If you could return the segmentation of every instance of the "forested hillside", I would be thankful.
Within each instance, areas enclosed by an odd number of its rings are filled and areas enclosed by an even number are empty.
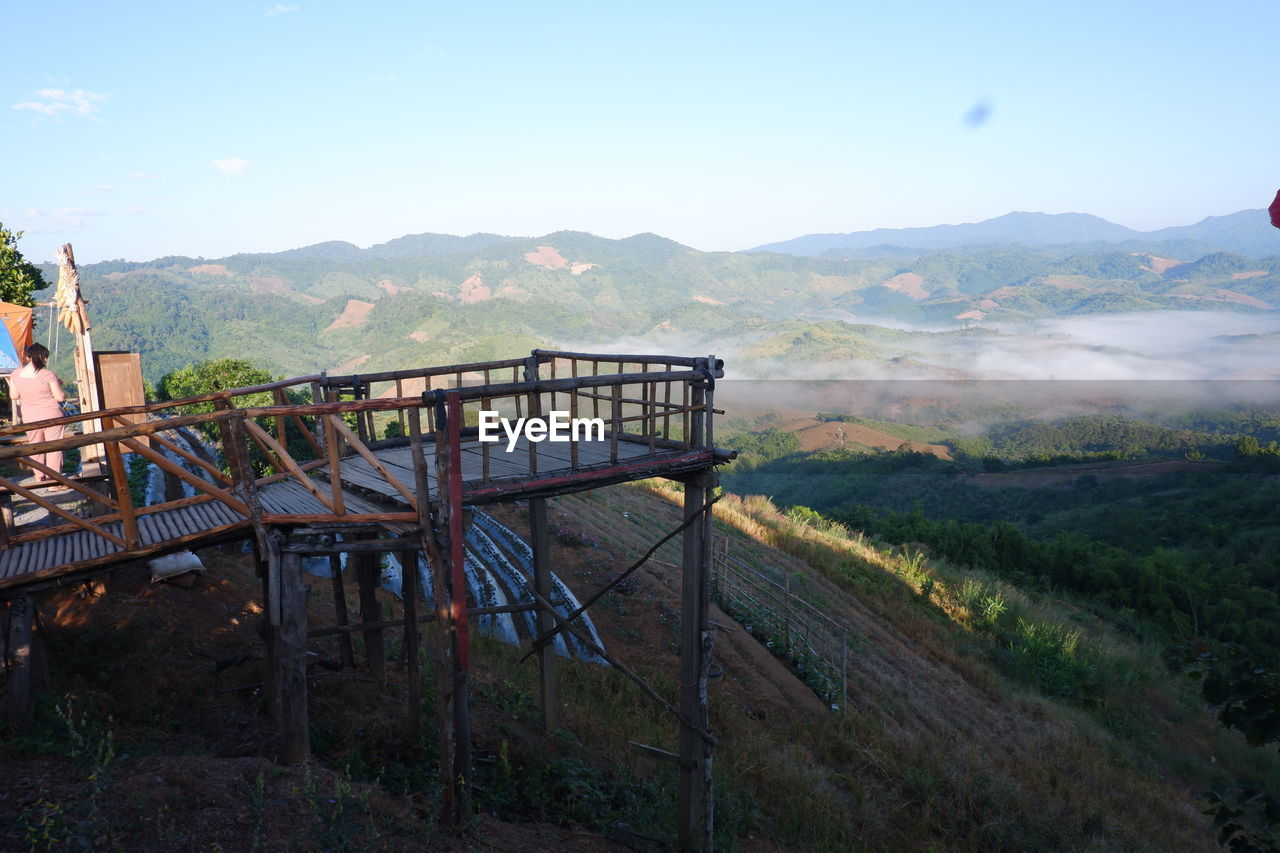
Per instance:
[[[208,259],[167,257],[144,263],[116,261],[85,266],[82,273],[101,347],[141,351],[149,378],[204,358],[247,355],[281,374],[483,359],[536,345],[588,348],[645,341],[652,348],[730,354],[739,375],[775,375],[779,363],[806,375],[859,375],[889,363],[948,377],[958,365],[951,353],[975,346],[965,327],[1003,329],[1012,323],[1176,309],[1269,316],[1280,303],[1280,259],[1260,260],[1224,253],[1168,258],[1137,250],[1005,247],[900,253],[851,260],[766,254],[703,253],[651,234],[614,241],[576,232],[561,232],[536,239],[416,234],[363,250],[346,243],[327,243],[274,254]],[[933,333],[886,330],[884,325],[925,324]],[[1229,341],[1232,346],[1258,346],[1258,339]]]

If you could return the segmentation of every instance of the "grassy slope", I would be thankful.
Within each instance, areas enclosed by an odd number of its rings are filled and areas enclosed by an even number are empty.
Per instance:
[[[869,724],[885,723],[882,746],[904,778],[886,797],[891,807],[896,796],[925,808],[919,792],[902,785],[922,768],[932,782],[927,793],[942,805],[934,826],[946,847],[1044,847],[1043,832],[1065,849],[1189,849],[1212,846],[1190,793],[1243,775],[1280,781],[1275,758],[1245,747],[1205,713],[1191,684],[1164,671],[1155,648],[1138,645],[1066,601],[1034,600],[994,580],[874,546],[837,528],[822,530],[780,516],[766,501],[757,498],[725,505],[723,512],[739,529],[800,557],[851,596],[829,611],[868,628],[856,671],[864,678],[854,709]],[[977,813],[965,806],[977,793],[986,803]],[[1074,678],[1084,690],[1065,689]],[[1068,640],[1054,648],[1053,636]],[[1045,693],[1073,696],[1063,701]],[[987,843],[972,843],[986,833]]]
[[[1155,656],[1063,601],[1032,601],[1011,588],[779,514],[764,498],[728,498],[717,507],[718,529],[737,558],[769,573],[787,567],[797,590],[851,626],[850,707],[845,715],[830,713],[742,630],[718,631],[716,656],[727,674],[711,688],[721,849],[1036,850],[1215,850],[1191,792],[1244,772],[1275,781],[1276,770],[1216,725],[1183,682],[1163,672]],[[110,839],[131,832],[167,849],[200,849],[201,840],[293,839],[305,849],[320,849],[347,834],[351,849],[396,849],[408,837],[441,839],[433,827],[430,711],[422,743],[403,742],[403,673],[393,666],[389,691],[379,697],[361,672],[327,673],[313,684],[311,701],[315,765],[312,771],[282,771],[247,759],[273,748],[255,693],[230,689],[255,682],[257,581],[240,559],[214,553],[211,579],[192,590],[120,580],[101,598],[62,594],[46,618],[55,636],[54,689],[97,711],[95,732],[115,728],[118,758],[93,782],[94,763],[38,754],[68,747],[54,716],[40,748],[4,746],[5,765],[22,770],[4,790],[6,824],[32,826],[38,789],[67,806],[44,829],[69,832],[88,816],[85,797],[93,794],[112,807],[92,828]],[[479,639],[473,667],[477,801],[486,814],[543,824],[522,830],[487,817],[472,837],[528,849],[603,849],[604,839],[583,829],[621,820],[646,835],[669,835],[674,794],[672,769],[627,747],[628,740],[674,749],[674,723],[614,671],[568,662],[560,666],[563,731],[550,739],[539,732],[536,665],[519,663],[520,650]],[[552,503],[557,569],[581,595],[612,575],[679,522],[678,494],[668,487],[632,486],[561,498]],[[625,591],[606,596],[593,612],[606,644],[667,696],[674,696],[678,607],[677,545],[670,544]],[[1033,669],[1089,686],[1088,698],[1052,698],[1055,681],[1036,688],[1017,656],[1030,654],[1023,626],[1060,626],[1080,635],[1070,652],[1042,655]],[[314,624],[331,618],[326,581],[314,580],[311,602]],[[153,781],[190,772],[203,779],[184,788]],[[325,659],[336,654],[329,639],[312,644]],[[521,511],[508,510],[507,522],[523,525]]]
[[[807,581],[806,595],[852,626],[857,639],[851,661],[850,712],[752,720],[733,691],[713,688],[713,722],[722,738],[715,768],[728,803],[747,802],[760,815],[751,830],[789,847],[808,849],[914,849],[1215,850],[1192,793],[1237,773],[1279,778],[1275,764],[1224,731],[1202,709],[1190,684],[1165,672],[1154,649],[1136,645],[1065,601],[1033,600],[1002,584],[889,551],[838,530],[824,531],[784,517],[762,498],[723,501],[717,512],[735,555],[767,571],[785,564]],[[677,522],[676,506],[661,507],[641,488],[625,488],[560,499],[557,504],[586,535],[632,553]],[[1045,694],[1072,692],[1036,673],[1080,681],[1088,692],[1066,700]],[[1005,609],[992,615],[994,600]]]

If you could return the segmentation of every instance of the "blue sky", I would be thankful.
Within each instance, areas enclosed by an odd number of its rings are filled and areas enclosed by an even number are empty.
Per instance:
[[[80,261],[283,250],[328,239],[364,246],[420,232],[537,235],[570,228],[615,238],[651,231],[703,250],[735,250],[803,234],[976,221],[1016,210],[1089,212],[1133,228],[1152,229],[1267,205],[1280,184],[1280,90],[1276,82],[1280,2],[879,3],[586,3],[62,2],[5,4],[0,116],[5,172],[0,178],[0,222],[27,233],[19,246],[31,260],[51,260],[55,245],[72,241]]]

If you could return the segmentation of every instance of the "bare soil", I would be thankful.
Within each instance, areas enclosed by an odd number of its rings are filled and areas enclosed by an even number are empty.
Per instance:
[[[358,328],[366,322],[368,315],[374,307],[373,303],[353,299],[349,299],[342,313],[327,327],[323,331],[327,332],[345,328]]]
[[[800,449],[804,452],[843,447],[849,444],[860,445],[874,449],[891,451],[903,449],[930,454],[945,460],[952,459],[949,449],[944,445],[908,441],[860,424],[832,421],[821,421],[814,418],[796,418],[779,425],[779,429],[796,433],[800,443]]]

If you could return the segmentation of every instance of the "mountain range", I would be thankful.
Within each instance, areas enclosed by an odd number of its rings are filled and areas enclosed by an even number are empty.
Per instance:
[[[1096,237],[1105,230],[1095,218],[1013,214],[992,225],[1017,243],[936,248],[861,249],[856,257],[795,255],[770,252],[705,253],[650,233],[617,240],[567,230],[530,239],[496,235],[409,235],[364,249],[339,240],[268,254],[242,254],[216,259],[172,256],[144,262],[110,261],[81,267],[82,284],[91,303],[98,346],[140,352],[149,378],[200,360],[231,355],[249,358],[278,373],[347,372],[503,358],[535,346],[585,349],[616,348],[731,355],[741,375],[866,375],[888,363],[941,376],[956,371],[958,351],[992,344],[1013,324],[1159,310],[1223,311],[1265,319],[1280,308],[1280,253],[1267,259],[1226,251],[1206,239],[1236,240],[1247,218],[1240,213],[1173,241],[1032,245],[1033,240]],[[1257,348],[1269,346],[1265,321],[1258,331],[1232,339],[1230,346],[1252,348],[1242,364],[1269,360]],[[967,232],[935,231],[931,239],[962,239]]]
[[[748,251],[773,252],[805,256],[854,257],[896,248],[937,250],[979,246],[1016,245],[1039,247],[1079,244],[1198,244],[1201,255],[1216,251],[1227,251],[1260,258],[1280,255],[1280,231],[1271,227],[1266,209],[1242,211],[1228,215],[1208,217],[1192,225],[1171,227],[1145,232],[1119,225],[1093,215],[1081,213],[1050,214],[1031,212],[1014,212],[976,223],[893,229],[882,228],[851,233],[811,234],[756,247]]]

